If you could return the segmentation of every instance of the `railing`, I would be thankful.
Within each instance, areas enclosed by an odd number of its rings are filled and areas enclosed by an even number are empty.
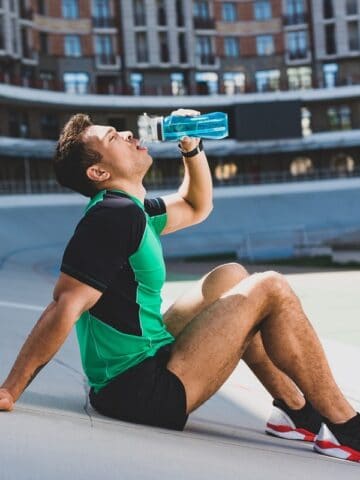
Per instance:
[[[207,17],[197,16],[193,18],[194,24],[194,28],[197,29],[201,29],[214,30],[215,28],[215,19],[211,17]]]
[[[115,18],[111,17],[93,17],[92,19],[92,23],[94,28],[114,28],[116,25]]]
[[[33,16],[33,12],[34,13],[32,8],[29,8],[22,6],[20,8],[20,17],[21,19],[32,20]]]
[[[99,65],[114,66],[118,65],[118,59],[116,55],[114,54],[107,53],[103,53],[101,54],[97,54],[96,57],[96,64]]]
[[[284,25],[289,26],[293,25],[304,24],[308,22],[309,21],[308,14],[305,12],[300,12],[298,13],[291,14],[287,15],[284,15],[283,20]]]
[[[310,53],[308,49],[298,49],[294,50],[289,50],[287,51],[287,55],[289,60],[297,60],[306,59],[309,57]]]
[[[201,65],[214,65],[216,62],[216,58],[214,54],[208,53],[210,54],[202,54],[198,55]]]

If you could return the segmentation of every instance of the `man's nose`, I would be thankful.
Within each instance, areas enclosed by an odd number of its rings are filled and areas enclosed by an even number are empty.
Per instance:
[[[117,133],[119,133],[119,134],[124,140],[131,141],[134,137],[133,133],[130,131],[122,131]]]

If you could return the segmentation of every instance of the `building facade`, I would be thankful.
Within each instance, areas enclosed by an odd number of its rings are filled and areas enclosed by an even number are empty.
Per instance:
[[[63,0],[55,2],[48,0],[1,0],[0,5],[0,82],[53,90],[82,93],[141,95],[227,94],[327,87],[360,83],[358,68],[360,53],[360,0],[241,0],[231,1],[209,0]]]

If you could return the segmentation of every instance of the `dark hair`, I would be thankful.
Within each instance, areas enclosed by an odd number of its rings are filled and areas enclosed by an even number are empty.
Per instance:
[[[86,171],[88,167],[101,161],[102,157],[100,153],[86,145],[82,138],[83,134],[87,128],[94,124],[88,115],[79,113],[72,116],[63,128],[57,144],[53,162],[55,173],[57,180],[61,185],[83,194],[85,196],[91,197],[97,193],[96,185],[87,177]]]

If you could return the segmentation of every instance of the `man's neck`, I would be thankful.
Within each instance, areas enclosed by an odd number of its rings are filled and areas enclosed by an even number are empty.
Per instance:
[[[145,187],[141,184],[136,184],[136,185],[122,181],[123,182],[112,182],[103,186],[103,189],[112,190],[121,190],[128,194],[133,196],[137,198],[142,202],[144,202],[146,191]]]

